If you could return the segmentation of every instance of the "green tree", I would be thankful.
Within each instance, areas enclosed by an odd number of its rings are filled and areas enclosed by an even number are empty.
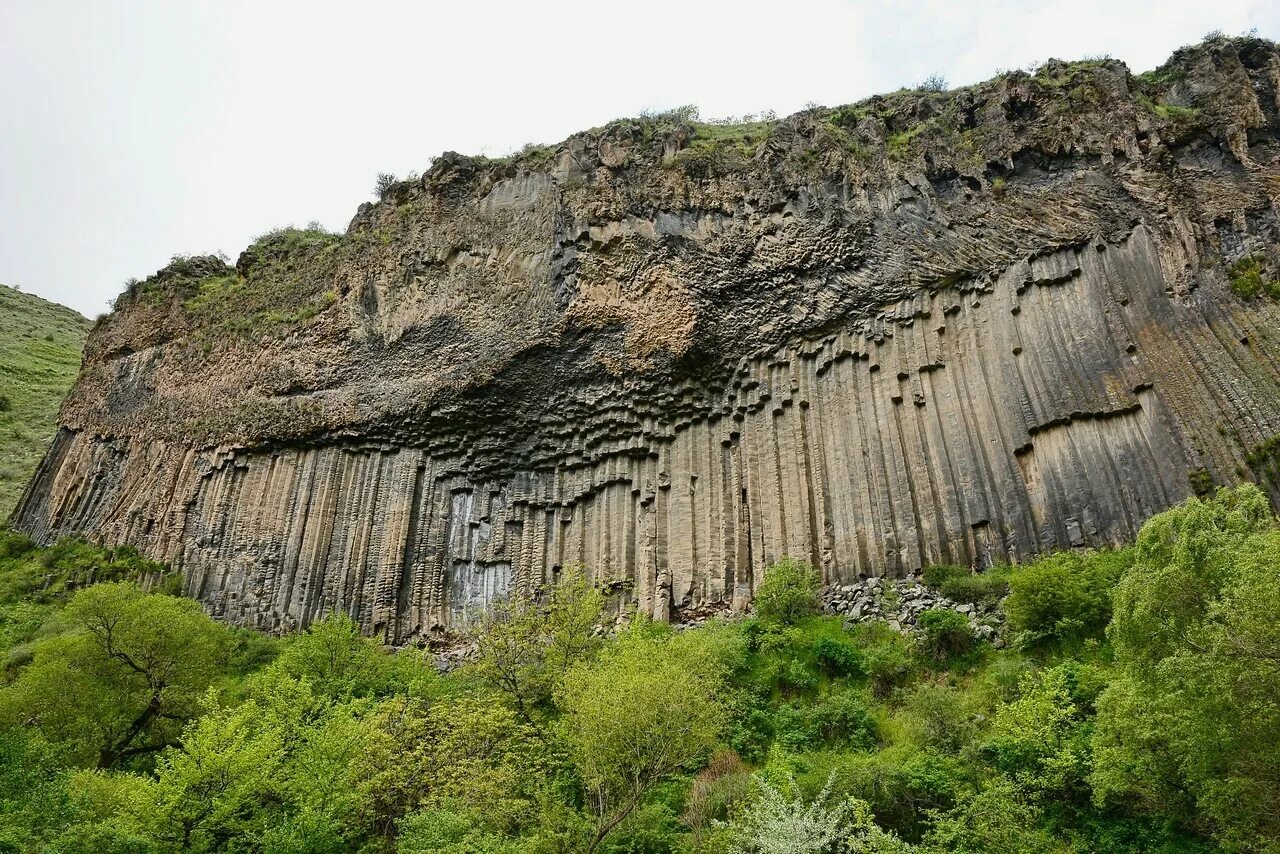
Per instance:
[[[697,647],[667,633],[660,633],[638,623],[608,647],[594,666],[579,664],[568,673],[556,697],[563,712],[561,735],[585,788],[596,818],[596,830],[587,850],[593,852],[610,832],[631,813],[652,788],[675,773],[699,766],[716,744],[724,719],[721,705],[722,675],[716,662],[696,654]]]
[[[478,646],[475,670],[486,683],[509,699],[524,722],[541,729],[540,715],[550,704],[555,687],[574,664],[591,658],[600,647],[602,639],[597,632],[603,608],[603,597],[580,570],[566,570],[550,590],[544,603],[520,594],[494,604],[481,620],[476,633]]]
[[[1065,854],[1071,850],[1069,846],[1056,839],[1043,828],[1043,814],[1036,805],[1026,800],[1014,785],[1006,781],[997,781],[966,799],[951,811],[938,816],[925,839],[925,850],[958,854]]]
[[[820,612],[821,604],[819,599],[820,579],[817,572],[808,563],[790,558],[785,558],[765,568],[763,579],[755,591],[753,602],[756,612],[763,621],[791,625],[803,618]]]
[[[229,630],[209,619],[194,601],[145,593],[130,583],[97,584],[78,592],[64,610],[68,631],[43,641],[35,649],[32,662],[0,696],[0,712],[6,720],[37,726],[49,740],[62,745],[77,762],[111,769],[132,758],[157,751],[175,743],[184,723],[197,713],[201,693],[223,673],[231,642]]]
[[[314,624],[306,632],[292,637],[272,667],[294,678],[307,681],[318,696],[334,701],[359,696],[369,696],[389,691],[395,681],[396,658],[381,650],[375,642],[362,636],[358,624],[347,615],[334,614]]]
[[[1021,649],[1041,651],[1075,646],[1087,638],[1101,638],[1111,616],[1112,590],[1132,560],[1132,552],[1127,549],[1117,551],[1107,550],[1082,554],[1066,552],[1051,555],[1029,564],[1014,567],[1010,579],[1010,592],[1003,605],[1015,643]]]
[[[1101,696],[1094,742],[1095,770],[1091,779],[1100,804],[1128,804],[1147,811],[1188,818],[1229,848],[1247,851],[1273,851],[1280,834],[1280,665],[1280,535],[1265,495],[1248,485],[1221,491],[1210,502],[1193,499],[1148,521],[1138,537],[1135,563],[1117,587],[1110,636],[1120,674]]]
[[[157,778],[149,807],[160,838],[184,851],[210,851],[243,846],[243,841],[259,835],[268,816],[268,804],[277,801],[284,748],[279,731],[252,700],[231,710],[215,710],[195,721],[182,738],[181,749],[166,750],[157,763]],[[228,844],[232,840],[242,840],[239,846]]]
[[[389,836],[402,817],[421,810],[473,811],[484,814],[491,827],[506,831],[518,827],[532,809],[530,792],[536,774],[550,771],[539,742],[509,707],[485,695],[450,698],[431,703],[401,698],[381,702],[371,718],[378,732],[348,774],[368,805],[364,821],[376,836]]]
[[[1086,780],[1091,769],[1090,739],[1092,728],[1090,699],[1097,694],[1098,684],[1082,686],[1080,669],[1069,662],[1024,679],[1021,697],[999,708],[989,736],[981,748],[982,755],[1015,785],[1023,796],[1062,803],[1088,800]],[[1089,684],[1091,671],[1087,671],[1083,681]]]

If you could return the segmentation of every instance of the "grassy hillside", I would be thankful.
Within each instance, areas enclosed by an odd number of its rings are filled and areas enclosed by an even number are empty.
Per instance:
[[[84,340],[90,324],[84,317],[69,308],[0,285],[0,522],[6,519],[14,507],[54,433],[59,404],[73,383],[79,367]]]

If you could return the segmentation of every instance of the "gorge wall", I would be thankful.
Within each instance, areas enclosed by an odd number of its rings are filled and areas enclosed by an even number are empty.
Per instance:
[[[1160,70],[1136,77],[1114,60],[1048,64],[954,92],[905,91],[849,106],[730,126],[698,124],[680,113],[622,121],[499,161],[445,154],[422,178],[400,182],[358,212],[345,235],[287,229],[261,238],[231,266],[216,258],[185,258],[129,289],[90,335],[81,376],[61,412],[61,429],[11,522],[44,542],[70,533],[130,545],[182,569],[189,593],[232,622],[281,631],[342,610],[391,643],[421,640],[510,591],[534,592],[560,569],[580,563],[601,584],[661,620],[747,603],[767,564],[785,555],[809,559],[833,583],[945,561],[977,565],[1129,539],[1149,515],[1211,486],[1251,478],[1277,496],[1280,423],[1280,53],[1263,39],[1217,39],[1179,52]]]

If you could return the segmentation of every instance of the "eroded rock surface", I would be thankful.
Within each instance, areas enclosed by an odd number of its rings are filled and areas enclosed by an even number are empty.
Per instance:
[[[830,585],[911,572],[932,561],[983,565],[1055,549],[1124,541],[1152,514],[1210,485],[1259,478],[1271,491],[1280,424],[1280,305],[1265,286],[1278,276],[1280,56],[1272,42],[1226,38],[1182,51],[1156,72],[1136,78],[1119,62],[1054,63],[952,93],[902,92],[835,110],[818,109],[739,131],[663,117],[621,122],[501,162],[445,154],[422,179],[395,185],[378,205],[363,205],[344,236],[291,231],[258,241],[231,267],[213,258],[185,259],[129,291],[91,334],[80,381],[61,411],[62,429],[12,521],[43,541],[78,532],[180,565],[191,593],[230,621],[280,631],[340,609],[391,643],[418,640],[510,590],[534,590],[563,566],[582,563],[593,577],[659,620],[747,602],[766,565],[785,554],[813,561]],[[1247,259],[1259,269],[1263,290],[1241,297],[1237,273]]]

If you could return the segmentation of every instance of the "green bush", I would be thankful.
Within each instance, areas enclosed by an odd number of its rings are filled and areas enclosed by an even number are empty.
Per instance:
[[[1243,299],[1252,299],[1259,295],[1263,288],[1262,268],[1260,262],[1252,256],[1245,256],[1230,267],[1230,284],[1233,291]]]
[[[1003,605],[1014,642],[1021,649],[1042,651],[1056,647],[1076,645],[1088,638],[1101,638],[1111,615],[1111,593],[1120,577],[1133,560],[1132,549],[1096,551],[1084,554],[1068,552],[1051,555],[1033,563],[1014,567],[1010,581],[1010,594]]]
[[[998,780],[995,784],[967,798],[956,808],[938,817],[930,830],[926,841],[928,850],[954,852],[961,854],[987,854],[991,852],[1036,852],[1040,854],[1066,854],[1072,849],[1040,827],[1044,820],[1043,812],[1024,797],[1013,786]]]
[[[927,817],[931,812],[950,809],[969,788],[969,771],[959,759],[933,751],[923,751],[907,745],[897,745],[877,752],[814,755],[801,782],[806,791],[815,791],[831,780],[830,791],[833,797],[858,799],[869,803],[879,825],[911,841],[918,840],[927,828]]]
[[[942,588],[941,592],[943,596],[956,602],[978,605],[993,605],[1000,601],[1008,592],[1009,584],[1007,576],[1004,572],[993,569],[981,574],[963,576],[949,580]]]
[[[968,744],[977,733],[976,716],[962,691],[952,687],[925,682],[904,693],[897,718],[911,741],[923,749],[956,753]]]
[[[807,563],[786,557],[765,569],[764,578],[756,590],[753,602],[756,611],[762,621],[791,625],[803,618],[820,612],[819,590],[820,580],[816,571]]]
[[[938,592],[943,596],[955,602],[979,605],[991,605],[996,603],[1008,592],[1008,570],[1004,567],[993,567],[982,573],[976,574],[964,567],[946,564],[937,564],[925,568],[922,574],[925,585]]]
[[[881,623],[870,623],[859,626],[858,635],[863,645],[863,664],[871,690],[876,697],[886,697],[910,679],[912,671],[908,646],[905,637]]]
[[[7,394],[0,394],[0,412],[6,412],[12,410],[12,400]]]
[[[863,657],[857,646],[850,641],[842,638],[820,637],[814,644],[814,651],[818,662],[828,677],[835,678],[845,678],[863,675]]]
[[[970,575],[970,571],[964,567],[952,564],[935,564],[924,567],[921,574],[924,585],[935,591],[940,591],[943,585],[952,579]]]
[[[948,608],[934,608],[923,612],[918,616],[915,636],[917,644],[922,653],[935,661],[941,662],[970,652],[974,646],[974,635],[966,616]]]
[[[396,850],[408,854],[501,854],[514,853],[519,850],[516,845],[485,829],[484,817],[472,811],[437,808],[415,813],[405,817],[399,824],[400,834]]]
[[[0,560],[9,560],[23,557],[36,549],[36,543],[25,535],[6,529],[0,529]]]
[[[773,723],[776,740],[789,750],[799,752],[829,746],[863,749],[872,747],[876,741],[876,725],[864,700],[853,690],[844,690],[823,697],[809,705],[785,704],[778,707],[774,714]]]

